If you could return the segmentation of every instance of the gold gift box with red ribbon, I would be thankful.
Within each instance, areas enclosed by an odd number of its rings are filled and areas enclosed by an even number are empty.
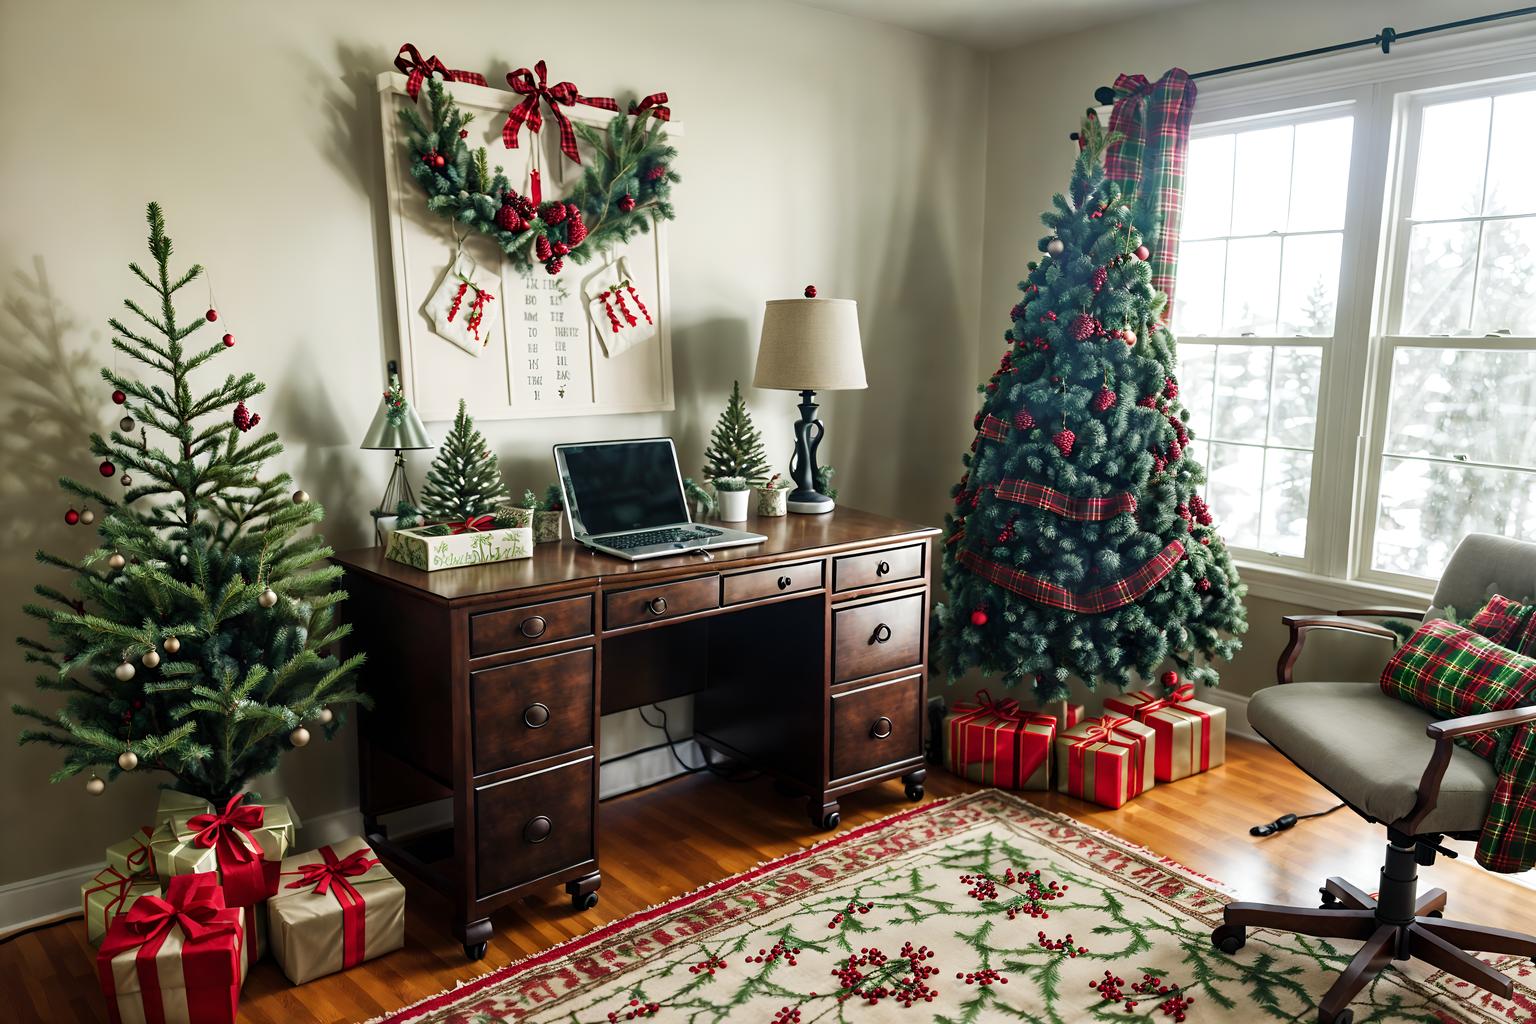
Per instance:
[[[1118,808],[1155,784],[1155,762],[1157,738],[1153,730],[1129,717],[1107,715],[1085,720],[1061,733],[1056,740],[1058,788],[1061,792],[1112,808]]]
[[[1157,754],[1155,764],[1155,777],[1158,782],[1170,782],[1203,772],[1224,763],[1227,716],[1225,708],[1194,699],[1194,685],[1185,682],[1165,697],[1158,697],[1150,691],[1137,691],[1105,699],[1105,711],[1130,716],[1153,729],[1157,736]]]
[[[376,857],[364,839],[355,837],[284,859],[277,893],[268,903],[273,953],[288,978],[296,985],[353,966],[403,946],[405,890]]]
[[[242,803],[243,795],[235,796],[219,811],[197,798],[168,790],[162,797],[160,813],[166,815],[150,842],[157,873],[162,880],[190,873],[217,872],[227,906],[244,907],[268,898],[276,889],[278,864],[293,843],[297,822],[286,800],[268,804]]]
[[[944,718],[943,731],[947,767],[955,774],[974,782],[1017,790],[1049,790],[1051,786],[1051,755],[1058,724],[1056,715],[1024,711],[1015,699],[993,700],[987,690],[977,692],[975,703],[956,702]]]
[[[158,878],[151,847],[154,826],[142,826],[129,837],[106,848],[107,866],[123,875],[154,880]]]
[[[99,945],[114,918],[128,911],[139,898],[146,895],[159,895],[160,889],[158,882],[149,877],[126,874],[110,865],[97,872],[93,879],[81,885],[81,897],[88,942],[94,946]]]
[[[110,1022],[119,1024],[234,1024],[247,965],[241,910],[225,907],[217,877],[209,873],[172,877],[165,897],[150,894],[139,898],[127,912],[113,919],[96,957],[98,980],[106,999]]]

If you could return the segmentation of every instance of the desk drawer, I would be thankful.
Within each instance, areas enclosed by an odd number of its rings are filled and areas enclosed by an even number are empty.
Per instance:
[[[835,593],[922,577],[925,570],[924,561],[926,542],[897,548],[885,549],[864,554],[839,557],[834,560],[833,587]]]
[[[716,573],[707,576],[648,587],[608,593],[605,598],[604,628],[609,630],[642,623],[664,620],[695,612],[717,608],[720,603],[720,578]]]
[[[471,657],[479,657],[593,634],[592,601],[590,594],[577,597],[475,614],[469,619],[469,647]]]
[[[920,664],[922,656],[924,594],[919,593],[875,602],[836,609],[833,614],[834,682],[841,682]]]
[[[475,774],[480,774],[582,748],[593,744],[594,648],[587,648],[470,673],[470,683]]]
[[[748,602],[778,595],[818,589],[823,583],[823,561],[814,561],[725,576],[723,580],[723,604],[728,605]]]
[[[921,675],[913,675],[837,694],[832,697],[832,741],[831,775],[834,780],[856,775],[917,756],[921,753]]]
[[[481,899],[594,859],[593,757],[587,756],[578,761],[482,787],[475,790],[477,894]]]

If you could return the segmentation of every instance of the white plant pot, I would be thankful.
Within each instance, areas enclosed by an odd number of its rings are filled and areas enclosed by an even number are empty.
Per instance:
[[[719,518],[726,522],[741,522],[746,520],[751,492],[747,490],[739,491],[717,491],[717,496],[719,507]]]

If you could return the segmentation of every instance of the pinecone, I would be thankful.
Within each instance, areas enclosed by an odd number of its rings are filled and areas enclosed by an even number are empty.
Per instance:
[[[1103,267],[1096,267],[1092,275],[1092,287],[1094,292],[1097,293],[1101,291],[1107,282],[1107,270]]]
[[[558,274],[563,267],[563,259],[556,257],[545,264],[545,268],[547,273],[552,276]]]
[[[1011,307],[1009,314],[1010,321],[1016,321],[1024,317],[1024,303],[1019,303]]]
[[[588,235],[588,230],[586,226],[578,217],[570,221],[567,230],[567,234],[569,242],[572,246],[578,245],[582,243]]]
[[[548,236],[540,234],[537,238],[535,244],[535,254],[538,260],[542,262],[548,262],[553,256],[551,245]]]
[[[658,164],[649,169],[643,177],[646,182],[654,183],[659,181],[665,177],[667,173],[667,166]]]
[[[541,219],[551,226],[555,226],[565,221],[568,215],[565,204],[552,202],[544,205],[540,213]]]
[[[1189,501],[1189,507],[1197,522],[1203,525],[1210,526],[1214,520],[1207,504],[1200,495],[1192,495]]]
[[[1179,504],[1176,509],[1177,515],[1188,523],[1193,524],[1193,517],[1188,506],[1184,504]]]
[[[260,421],[260,415],[251,413],[242,399],[233,410],[233,424],[242,432],[246,432],[258,425]]]
[[[1097,412],[1104,412],[1110,409],[1117,403],[1118,397],[1117,393],[1106,386],[1102,386],[1091,404],[1091,408]]]
[[[1022,410],[1013,416],[1013,424],[1015,428],[1022,431],[1033,428],[1036,422],[1028,410]]]
[[[1075,433],[1069,429],[1064,428],[1052,437],[1052,441],[1063,457],[1070,457],[1075,441]]]
[[[1183,449],[1179,441],[1176,439],[1169,442],[1168,448],[1167,459],[1169,463],[1176,462],[1182,457]]]
[[[627,193],[618,200],[617,205],[619,210],[624,213],[632,212],[635,208],[636,204],[634,197]]]
[[[526,221],[533,219],[535,211],[535,207],[531,199],[527,196],[515,195],[512,200],[512,204],[522,219]]]
[[[1153,461],[1153,476],[1161,473],[1166,469],[1167,461],[1161,454],[1154,454]]]
[[[1155,408],[1157,404],[1157,396],[1153,395],[1147,395],[1138,400],[1138,406],[1146,408]]]
[[[1071,327],[1071,334],[1074,340],[1080,342],[1086,341],[1100,334],[1102,330],[1102,326],[1096,318],[1089,314],[1079,314],[1073,321]]]
[[[1170,425],[1174,428],[1178,441],[1181,446],[1187,446],[1189,437],[1187,428],[1182,419],[1175,415],[1169,415],[1167,419]]]
[[[1176,379],[1172,377],[1167,377],[1164,382],[1163,393],[1164,397],[1170,400],[1177,398],[1179,393],[1179,387]]]
[[[498,209],[495,220],[498,227],[505,231],[516,233],[522,231],[526,226],[512,204],[505,204]]]

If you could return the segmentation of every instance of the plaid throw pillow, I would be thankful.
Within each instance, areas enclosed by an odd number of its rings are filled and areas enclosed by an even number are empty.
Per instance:
[[[1467,624],[1468,628],[1499,645],[1529,657],[1536,657],[1536,604],[1524,604],[1501,595],[1494,595]]]

